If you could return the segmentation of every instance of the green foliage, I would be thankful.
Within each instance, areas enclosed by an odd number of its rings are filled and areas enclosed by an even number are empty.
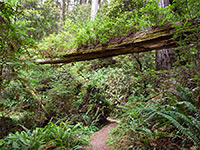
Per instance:
[[[7,56],[13,55],[17,56],[16,57],[20,55],[24,52],[26,52],[25,50],[26,46],[28,46],[31,44],[33,44],[33,40],[27,37],[26,31],[29,29],[26,26],[28,22],[25,20],[18,20],[17,18],[23,15],[23,10],[19,9],[20,7],[18,4],[12,5],[6,2],[2,2],[0,3],[1,7],[0,11],[1,19],[1,50],[2,48],[1,55],[2,57],[7,54]]]
[[[28,54],[27,48],[33,45],[34,44],[34,40],[30,39],[26,33],[26,32],[29,28],[26,26],[28,22],[25,19],[23,20],[18,19],[24,14],[24,11],[20,9],[20,6],[16,4],[11,4],[7,2],[0,2],[0,23],[1,21],[0,28],[0,49],[1,47],[0,56],[0,93],[2,97],[2,91],[5,91],[5,88],[8,83],[12,80],[19,80],[19,72],[26,67],[27,63],[23,60],[21,59]]]
[[[29,73],[24,73],[31,82],[32,87],[41,99],[41,101],[36,101],[33,98],[33,103],[27,99],[27,105],[25,102],[25,98],[20,100],[21,104],[27,107],[22,107],[20,111],[25,111],[29,113],[23,117],[21,117],[20,122],[25,126],[29,128],[32,126],[44,126],[45,122],[51,119],[56,120],[64,118],[69,118],[73,123],[77,122],[82,122],[86,125],[91,127],[95,125],[98,126],[100,122],[104,122],[106,118],[109,114],[112,108],[112,107],[105,95],[106,94],[102,88],[103,87],[98,86],[95,77],[90,77],[92,78],[86,81],[86,76],[89,72],[80,71],[84,65],[77,64],[70,65],[56,66],[53,71],[52,66],[39,67],[35,70],[29,71]],[[42,110],[40,102],[41,103],[43,104],[46,111]],[[38,97],[35,99],[38,100]]]
[[[184,87],[178,86],[176,90],[169,92],[166,96],[161,99],[152,101],[151,100],[146,103],[140,101],[135,103],[128,104],[123,108],[127,111],[125,114],[123,123],[117,129],[112,132],[113,136],[119,136],[115,140],[111,138],[110,141],[114,146],[117,142],[116,148],[122,147],[127,148],[127,147],[132,148],[131,147],[147,149],[152,149],[157,148],[166,149],[166,147],[175,149],[174,144],[177,145],[180,140],[179,146],[185,148],[189,147],[194,144],[194,146],[199,147],[200,145],[200,112],[195,98],[190,90]],[[163,144],[161,141],[163,139],[170,139],[170,143]],[[125,142],[126,146],[121,145]]]
[[[68,12],[70,13],[68,14],[67,18],[69,19],[74,21],[73,22],[78,24],[82,23],[83,26],[86,22],[87,24],[87,22],[90,17],[90,13],[87,13],[91,11],[91,7],[90,4],[81,4],[83,5],[78,5],[74,6],[72,10]]]
[[[22,1],[23,7],[30,10],[24,14],[20,6],[1,2],[0,22],[1,40],[0,65],[2,73],[0,77],[0,97],[0,114],[2,118],[18,118],[17,122],[11,121],[16,128],[16,123],[20,123],[28,129],[11,134],[0,141],[1,149],[80,149],[87,143],[83,135],[88,135],[97,130],[99,126],[105,123],[107,116],[122,117],[122,122],[112,133],[110,144],[116,146],[115,149],[174,149],[178,147],[187,148],[199,148],[199,132],[199,95],[199,49],[198,45],[199,39],[198,15],[197,0],[177,2],[171,6],[164,8],[158,8],[156,0],[146,1],[127,1],[121,0],[113,1],[109,6],[104,6],[96,17],[94,21],[90,21],[88,11],[91,6],[85,5],[74,7],[58,35],[58,7],[53,1],[49,0],[43,5],[37,0],[30,1]],[[66,65],[50,65],[42,66],[24,63],[28,56],[36,51],[43,56],[52,58],[64,54],[66,49],[77,48],[94,48],[100,45],[104,46],[118,37],[132,36],[137,30],[148,30],[152,26],[172,24],[177,28],[174,38],[186,37],[180,40],[180,46],[176,53],[181,56],[177,63],[178,68],[169,72],[155,71],[155,52],[150,52],[117,57],[110,59],[74,63]],[[31,45],[29,37],[33,37],[38,40],[49,33],[50,35],[42,39],[37,50],[27,50],[27,46]],[[71,123],[62,122],[58,125],[51,123],[61,119],[66,121],[66,117]],[[178,14],[173,12],[172,10],[179,8],[187,8]],[[188,61],[186,65],[180,68],[178,63],[184,60]],[[189,33],[194,32],[189,36],[181,36],[183,30]],[[184,87],[175,87],[172,83],[180,82]],[[174,24],[175,21],[186,21],[183,25]],[[3,132],[3,126],[9,133],[14,131],[5,128],[5,123],[0,128]],[[190,41],[193,45],[189,48],[185,47]],[[167,93],[166,89],[177,89]],[[35,27],[35,31],[26,27]],[[38,128],[46,125],[51,120],[45,128]],[[28,21],[21,19],[28,17]],[[196,25],[191,28],[191,24]],[[164,143],[161,141],[170,141]]]
[[[105,93],[102,88],[97,85],[97,81],[96,80],[92,80],[88,82],[87,82],[84,88],[82,89],[80,95],[79,93],[79,97],[83,102],[81,109],[84,111],[85,108],[83,107],[87,106],[85,114],[83,118],[85,124],[88,125],[92,122],[94,123],[92,124],[99,125],[96,123],[98,123],[102,124],[106,122],[106,119],[109,115],[111,111],[111,106],[110,102],[106,99]],[[85,117],[84,117],[86,114],[87,118]]]
[[[28,30],[27,33],[29,36],[37,41],[39,41],[44,37],[42,36],[47,36],[50,34],[54,33],[58,33],[59,28],[60,14],[60,9],[59,11],[60,3],[57,1],[49,0],[45,0],[44,3],[40,0],[22,0],[21,2],[22,8],[26,9],[27,10],[23,17],[21,18],[24,19],[25,19],[29,21],[28,27],[35,29],[33,30]]]
[[[48,149],[52,148],[57,149],[79,149],[83,148],[83,145],[88,145],[85,134],[86,133],[88,132],[88,129],[83,127],[80,123],[76,124],[75,126],[69,125],[70,124],[66,121],[67,122],[61,122],[57,125],[51,122],[44,128],[37,128],[32,131],[29,130],[25,128],[24,127],[25,131],[19,132],[18,131],[14,134],[10,134],[0,142],[1,143],[0,145],[1,149],[6,149],[4,150],[10,149],[14,149],[18,150],[25,149],[23,150],[34,149]]]
[[[137,31],[142,29],[146,29],[154,25],[161,25],[166,24],[166,22],[169,18],[170,9],[166,7],[166,11],[160,11],[160,10],[156,1],[152,1],[148,2],[144,5],[143,1],[135,1],[135,0],[126,5],[131,5],[128,10],[119,7],[124,7],[126,4],[126,2],[117,1],[117,6],[110,6],[103,8],[102,12],[96,16],[94,21],[88,20],[88,14],[84,12],[87,9],[78,9],[77,13],[74,13],[74,10],[77,10],[77,6],[73,9],[65,23],[63,30],[57,35],[50,35],[50,37],[44,39],[44,41],[38,46],[41,51],[45,50],[48,54],[44,55],[48,57],[50,56],[56,57],[59,50],[62,54],[63,50],[67,49],[76,48],[94,47],[100,45],[98,44],[106,45],[106,42],[110,42],[116,38],[120,36],[125,36],[129,33],[133,34]],[[117,15],[116,17],[110,17],[111,13]],[[119,13],[115,11],[119,9]],[[84,6],[87,8],[89,6]]]
[[[46,84],[44,78],[43,81],[40,81],[52,88],[45,94],[46,96],[45,101],[46,99],[46,106],[45,106],[48,112],[48,113],[51,117],[55,117],[62,118],[68,116],[73,110],[78,109],[79,105],[80,105],[77,101],[78,98],[77,97],[80,91],[81,91],[82,83],[81,79],[75,74],[73,74],[71,69],[67,69],[69,68],[63,66],[63,67],[58,68],[54,73],[54,77],[50,77],[46,79]]]
[[[69,14],[69,16],[65,23],[63,30],[57,35],[52,35],[44,40],[39,46],[41,51],[45,50],[48,53],[43,55],[46,56],[57,57],[59,52],[63,53],[64,50],[74,48],[88,48],[86,47],[94,48],[100,45],[105,46],[110,42],[119,41],[119,38],[129,35],[129,36],[135,34],[136,31],[141,30],[147,30],[154,27],[165,25],[172,25],[177,26],[177,31],[185,30],[185,28],[180,28],[175,22],[179,21],[183,21],[190,20],[195,18],[194,24],[198,25],[198,16],[199,12],[197,8],[198,1],[194,0],[189,2],[185,1],[181,2],[177,1],[167,7],[163,8],[159,8],[158,3],[156,0],[147,1],[143,0],[138,1],[134,0],[130,1],[125,1],[120,0],[116,1],[112,1],[110,5],[104,5],[98,15],[96,16],[94,21],[89,20],[88,13],[85,12],[90,8],[86,5],[75,7]],[[195,31],[194,35],[199,33],[197,31],[198,26],[194,29],[195,30],[191,29],[187,32]],[[180,35],[174,34],[178,37]],[[187,27],[189,27],[187,23],[186,21]],[[188,39],[189,42],[192,39]],[[197,40],[199,38],[194,38]],[[194,7],[194,10],[191,9]]]
[[[128,1],[124,0],[118,0],[114,1],[115,0],[111,1],[110,5],[106,6],[105,6],[104,10],[106,14],[110,17],[114,17],[112,18],[118,17],[121,13],[126,12],[136,11],[136,12],[140,10],[141,8],[145,6],[146,2],[147,3],[149,2],[146,0],[132,0]]]
[[[24,12],[20,8],[20,6],[14,3],[13,5],[3,1],[0,5],[1,13],[0,11],[1,21],[2,21],[0,25],[3,28],[0,28],[1,32],[1,44],[0,42],[1,47],[0,72],[0,129],[1,138],[6,135],[10,132],[14,132],[19,129],[16,123],[21,123],[18,120],[25,109],[30,108],[30,110],[37,106],[37,101],[26,86],[27,81],[25,79],[23,75],[25,69],[27,69],[27,66],[31,67],[31,62],[27,63],[24,59],[30,52],[26,49],[35,43],[33,40],[28,38],[25,32],[29,29],[26,26],[27,21],[23,20],[17,20]],[[31,124],[33,122],[27,122]]]

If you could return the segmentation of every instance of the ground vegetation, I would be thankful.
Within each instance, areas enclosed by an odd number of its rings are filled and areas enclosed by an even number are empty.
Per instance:
[[[60,22],[60,4],[55,1],[42,1],[33,0],[27,1],[6,1],[0,2],[0,100],[0,149],[83,149],[88,143],[89,137],[107,123],[107,117],[122,120],[111,133],[108,142],[111,148],[118,149],[200,149],[200,87],[199,18],[199,0],[183,1],[174,0],[172,4],[164,8],[160,8],[156,0],[132,0],[128,1],[122,0],[111,1],[110,3],[101,4],[97,15],[92,22],[87,11],[91,8],[89,3],[76,6],[69,12],[64,22]],[[144,53],[137,53],[118,56],[107,59],[97,59],[89,61],[76,62],[65,64],[42,65],[35,63],[35,59],[42,58],[56,58],[67,50],[74,48],[83,49],[91,46],[95,48],[99,45],[109,46],[110,42],[117,41],[122,42],[124,37],[132,35],[137,31],[151,30],[160,26],[172,26],[176,29],[173,38],[177,40],[177,45],[174,51],[175,58],[171,70],[156,70],[155,51],[151,51]],[[49,13],[44,10],[48,9]]]

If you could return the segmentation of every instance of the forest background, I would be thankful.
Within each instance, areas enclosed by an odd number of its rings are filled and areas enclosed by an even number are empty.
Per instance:
[[[117,0],[113,1],[67,0],[58,1],[54,0],[5,0],[0,2],[0,111],[0,149],[83,149],[88,143],[89,136],[104,125],[108,116],[122,120],[119,124],[111,133],[108,143],[113,149],[200,149],[200,91],[199,24],[200,9],[199,0],[175,0],[171,1],[165,0]],[[112,41],[120,42],[124,38],[139,32],[149,31],[164,26],[175,28],[173,39],[177,41],[176,48],[164,49],[163,50],[129,54],[110,58],[64,64],[42,65],[35,63],[35,59],[59,58],[68,50],[73,48],[82,49],[93,46],[94,48],[99,45],[107,46]]]

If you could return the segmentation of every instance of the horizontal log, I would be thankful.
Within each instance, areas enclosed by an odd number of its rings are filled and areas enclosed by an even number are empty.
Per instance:
[[[140,31],[135,34],[132,36],[124,38],[120,43],[118,42],[109,43],[108,45],[104,46],[98,46],[95,48],[77,49],[67,50],[65,55],[60,56],[60,58],[55,58],[51,59],[51,58],[44,59],[40,59],[36,60],[37,63],[42,64],[49,64],[66,63],[75,62],[79,61],[90,60],[98,58],[105,58],[114,56],[127,54],[132,53],[146,52],[148,51],[155,50],[159,50],[167,48],[171,48],[176,47],[176,40],[171,39],[175,31],[176,30],[172,27],[160,27],[154,30],[152,29],[148,31]]]

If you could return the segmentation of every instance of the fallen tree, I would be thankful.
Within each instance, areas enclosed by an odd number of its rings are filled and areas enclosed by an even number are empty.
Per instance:
[[[98,58],[106,58],[114,56],[126,54],[133,53],[145,52],[153,50],[160,50],[162,49],[176,47],[176,43],[177,41],[172,39],[173,35],[175,32],[175,28],[166,26],[165,26],[154,29],[150,29],[149,31],[139,31],[133,35],[132,35],[128,37],[124,37],[117,41],[105,44],[102,44],[98,46],[91,48],[92,47],[84,48],[80,48],[68,50],[67,49],[66,53],[58,58],[52,58],[40,59],[36,60],[37,63],[42,64],[52,64],[63,63],[67,63],[86,60],[90,60]]]

